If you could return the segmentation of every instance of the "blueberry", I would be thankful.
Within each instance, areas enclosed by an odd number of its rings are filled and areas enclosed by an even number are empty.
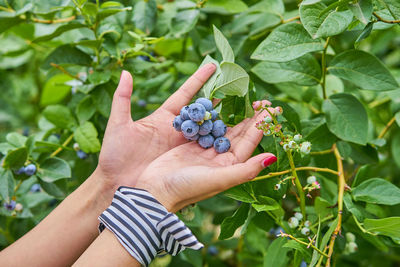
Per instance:
[[[204,119],[206,110],[204,106],[198,103],[194,103],[190,105],[189,106],[188,113],[190,119],[196,122],[202,121]]]
[[[181,126],[183,122],[183,121],[180,115],[178,115],[178,117],[177,115],[173,121],[173,127],[174,127],[176,131],[181,131]]]
[[[137,106],[144,107],[148,104],[147,103],[145,100],[141,99],[139,100],[138,100],[137,104],[139,105]]]
[[[80,150],[76,152],[77,156],[81,159],[86,159],[88,156],[84,151]]]
[[[213,126],[212,133],[214,136],[215,137],[219,137],[224,136],[227,130],[227,128],[223,121],[222,120],[218,120],[214,122]]]
[[[147,56],[146,56],[141,55],[137,57],[139,60],[146,61],[150,61],[150,58]]]
[[[34,164],[30,164],[26,166],[24,171],[26,172],[24,173],[28,176],[33,176],[31,175],[35,174],[36,170],[36,166]]]
[[[209,246],[207,251],[208,253],[209,254],[213,256],[217,255],[218,253],[218,248],[215,246]]]
[[[21,175],[25,173],[25,167],[22,167],[17,170],[13,172],[17,175]]]
[[[182,135],[189,141],[197,141],[199,139],[200,135],[198,134],[195,135],[190,137],[191,136],[187,136],[184,134]]]
[[[198,141],[199,145],[204,148],[209,148],[213,146],[215,138],[214,140],[214,137],[210,134],[202,136],[201,135]]]
[[[41,188],[40,184],[33,184],[31,188],[30,189],[31,192],[40,192]]]
[[[198,99],[194,102],[202,105],[203,105],[207,111],[211,111],[213,107],[212,104],[212,103],[209,99],[205,98],[200,98]]]
[[[22,135],[24,136],[28,136],[29,135],[29,131],[30,131],[29,127],[25,127],[24,126]]]
[[[181,118],[183,121],[188,120],[190,119],[188,113],[189,106],[185,106],[181,108],[180,114]]]
[[[219,115],[217,111],[213,110],[210,111],[212,118],[211,116],[211,120],[216,120],[217,119]]]
[[[8,211],[13,211],[15,209],[16,203],[14,200],[12,200],[8,203],[6,202],[5,201],[3,205],[5,209],[10,210]]]
[[[213,127],[213,124],[211,120],[207,120],[200,126],[199,130],[199,134],[202,135],[206,135],[210,133]]]
[[[307,263],[304,261],[302,261],[300,265],[300,267],[307,267]]]
[[[219,137],[215,139],[214,143],[214,147],[217,153],[223,153],[227,152],[230,148],[231,145],[229,139],[228,139],[224,137]]]
[[[199,125],[195,122],[191,120],[185,120],[181,125],[181,129],[184,135],[184,136],[189,137],[195,136],[199,131]]]

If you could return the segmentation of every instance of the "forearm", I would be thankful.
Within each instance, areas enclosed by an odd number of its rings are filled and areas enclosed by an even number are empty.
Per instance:
[[[102,183],[103,179],[100,179],[99,173],[95,171],[83,184],[70,195],[52,212],[38,225],[28,233],[0,253],[0,266],[70,266],[82,254],[98,235],[98,217],[111,202],[113,195],[115,189]]]

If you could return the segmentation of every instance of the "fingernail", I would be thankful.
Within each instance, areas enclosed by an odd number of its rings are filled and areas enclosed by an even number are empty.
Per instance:
[[[273,155],[271,156],[270,156],[264,159],[263,160],[261,163],[261,165],[265,168],[274,163],[277,161],[277,157]]]

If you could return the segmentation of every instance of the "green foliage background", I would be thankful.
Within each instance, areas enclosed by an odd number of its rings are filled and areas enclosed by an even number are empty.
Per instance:
[[[344,203],[342,234],[337,237],[332,262],[337,266],[397,266],[400,261],[400,112],[400,26],[400,2],[396,0],[304,0],[274,0],[142,1],[76,1],[0,0],[0,155],[2,162],[0,170],[0,195],[3,203],[12,199],[24,205],[23,212],[12,212],[0,207],[0,247],[4,248],[31,229],[64,198],[84,181],[95,167],[111,104],[112,96],[123,68],[135,75],[132,102],[133,118],[138,119],[152,112],[196,70],[207,54],[222,62],[222,56],[217,50],[229,49],[227,45],[215,43],[213,24],[223,33],[233,50],[236,63],[248,72],[251,80],[249,90],[243,98],[239,92],[229,95],[216,91],[214,97],[222,98],[221,115],[225,122],[234,125],[250,115],[249,102],[266,97],[284,109],[282,124],[292,133],[301,133],[305,140],[312,142],[312,152],[327,151],[303,157],[295,153],[295,166],[313,166],[337,170],[336,159],[329,149],[335,144],[343,159],[346,183],[352,188],[344,193],[343,200],[338,197],[337,176],[326,172],[297,172],[304,187],[308,175],[315,174],[322,187],[306,203],[307,219],[312,222],[312,236],[317,235],[316,246],[324,249],[337,223],[337,201]],[[288,228],[287,219],[300,209],[290,182],[283,184],[280,190],[274,190],[274,186],[284,175],[243,185],[196,205],[195,218],[187,223],[207,248],[200,252],[187,251],[174,258],[167,256],[156,260],[155,266],[297,266],[303,261],[314,267],[320,257],[317,252],[292,240],[275,237],[278,227],[306,242],[298,231]],[[260,175],[289,169],[289,162],[278,141],[271,137],[265,137],[255,152],[271,151],[278,156],[278,162]],[[12,172],[27,162],[39,164],[38,174],[28,178]],[[354,232],[359,250],[351,255],[346,252],[345,232]],[[80,160],[71,146],[76,142],[90,156]],[[31,185],[41,183],[41,192],[30,192]],[[218,249],[217,256],[208,253],[210,246]],[[228,240],[241,225],[241,230]]]

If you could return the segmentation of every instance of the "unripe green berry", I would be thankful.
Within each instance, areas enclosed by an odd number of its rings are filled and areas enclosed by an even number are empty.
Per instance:
[[[358,245],[354,242],[350,242],[349,244],[348,242],[347,248],[348,246],[348,251],[351,253],[353,253],[357,251],[358,249]]]
[[[288,224],[290,228],[296,228],[299,224],[299,222],[297,218],[296,217],[292,217],[288,220]]]
[[[302,220],[303,218],[303,217],[302,213],[298,212],[297,211],[294,215],[298,220]]]
[[[274,187],[275,190],[279,190],[281,187],[281,185],[280,184],[276,184]]]
[[[304,226],[308,228],[311,226],[311,222],[307,220],[307,221],[304,222]]]
[[[298,134],[296,134],[293,139],[295,142],[300,142],[302,138],[302,135]]]
[[[306,236],[308,236],[310,233],[310,229],[306,227],[305,227],[301,229],[301,233]]]
[[[356,238],[354,234],[350,232],[347,232],[346,235],[346,240],[349,242],[355,242]]]
[[[271,123],[272,122],[272,118],[270,116],[266,116],[264,119],[265,122],[267,123]]]
[[[316,177],[314,176],[309,176],[307,179],[307,183],[310,184],[314,184],[312,183],[316,182]]]

